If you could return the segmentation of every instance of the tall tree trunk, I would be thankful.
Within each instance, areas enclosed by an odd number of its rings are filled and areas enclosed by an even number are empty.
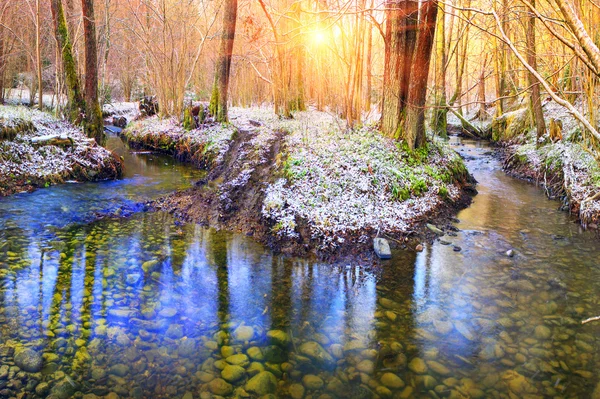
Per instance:
[[[410,83],[408,96],[404,138],[409,148],[413,149],[425,145],[425,107],[427,91],[427,83],[432,49],[434,41],[438,4],[438,0],[426,0],[421,7],[419,30],[417,42],[410,75]]]
[[[485,69],[487,62],[487,55],[481,67],[480,77],[478,83],[478,95],[479,109],[477,115],[480,120],[484,120],[487,119],[486,100]]]
[[[237,13],[237,0],[226,0],[223,19],[223,29],[221,37],[219,55],[216,67],[215,78],[211,97],[210,110],[215,119],[220,122],[225,122],[228,120],[227,109],[228,93],[233,47],[235,36]]]
[[[383,92],[381,124],[381,130],[386,135],[400,140],[403,135],[404,112],[406,104],[411,67],[414,50],[418,20],[418,3],[411,0],[389,0],[386,5],[386,12],[387,20],[386,25],[385,58]]]
[[[368,23],[367,34],[367,46],[366,67],[365,65],[367,75],[366,80],[366,86],[365,101],[366,111],[370,111],[371,107],[372,100],[371,96],[372,86],[372,75],[371,71],[372,63],[372,39],[373,27]],[[370,8],[373,8],[373,0],[371,2]]]
[[[508,65],[508,46],[502,41],[499,56],[499,86],[498,91],[500,96],[500,100],[498,104],[498,110],[500,114],[506,112],[507,108],[507,101],[506,97],[508,93],[507,73]],[[507,18],[508,9],[507,0],[502,0],[502,27],[504,31],[508,33],[508,16]]]
[[[102,114],[99,103],[98,96],[98,69],[97,44],[94,9],[93,0],[82,0],[82,10],[84,31],[85,53],[85,100],[87,107],[85,129],[87,136],[95,139],[98,144],[104,145],[104,132]]]
[[[439,3],[440,11],[438,14],[438,25],[436,31],[436,52],[435,75],[435,99],[434,103],[435,107],[433,111],[432,120],[433,131],[441,137],[447,137],[447,111],[446,80],[446,64],[447,62],[445,32],[445,20],[444,3]]]
[[[40,0],[36,0],[36,53],[38,89],[38,106],[41,111],[43,108],[43,89],[42,70],[41,47],[41,33],[40,35],[41,27],[41,19]]]
[[[111,34],[110,23],[110,0],[105,0],[105,28],[105,47],[103,56],[102,67],[102,78],[101,82],[102,92],[102,103],[104,103],[105,94],[106,90],[106,69],[108,61],[111,46],[111,42],[110,38]]]
[[[535,121],[538,139],[544,135],[546,131],[546,129],[540,95],[540,87],[539,83],[533,74],[528,73],[528,80],[531,87],[531,108]],[[530,13],[528,20],[526,32],[527,54],[527,60],[533,69],[537,70],[537,57],[535,35],[535,24],[536,16],[532,13]],[[535,0],[530,0],[531,4],[535,7]]]
[[[67,25],[61,0],[51,0],[51,9],[54,23],[56,40],[58,45],[61,50],[61,55],[64,72],[66,76],[67,98],[67,103],[66,110],[68,118],[71,122],[77,123],[81,123],[81,116],[86,110],[85,102],[81,94],[79,78],[77,74],[77,68],[75,60],[73,56],[72,45],[69,37]]]
[[[4,56],[4,50],[5,36],[3,24],[3,19],[4,14],[0,12],[0,104],[4,104],[4,83],[6,64]]]

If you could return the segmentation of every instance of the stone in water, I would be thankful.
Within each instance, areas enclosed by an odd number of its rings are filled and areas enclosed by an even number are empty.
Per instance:
[[[383,238],[375,238],[373,243],[374,249],[375,252],[380,259],[391,259],[391,252],[389,244],[387,240]]]

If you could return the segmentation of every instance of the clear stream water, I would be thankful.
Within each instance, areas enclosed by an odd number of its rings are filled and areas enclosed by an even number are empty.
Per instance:
[[[168,214],[139,212],[128,218],[93,221],[95,212],[109,211],[191,185],[202,173],[154,154],[130,154],[114,136],[108,144],[125,157],[127,174],[122,181],[58,186],[0,199],[0,397],[15,397],[26,391],[27,397],[194,398],[217,396],[247,397],[381,398],[514,398],[539,397],[590,398],[598,380],[600,323],[579,324],[582,319],[600,314],[600,244],[594,236],[582,230],[536,187],[506,176],[481,143],[452,141],[479,183],[473,204],[458,214],[457,234],[445,236],[419,253],[398,252],[375,273],[350,264],[338,267],[274,255],[247,237],[176,223]],[[513,248],[514,258],[504,254]]]

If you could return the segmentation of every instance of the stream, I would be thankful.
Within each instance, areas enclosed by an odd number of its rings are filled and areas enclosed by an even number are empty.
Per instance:
[[[465,157],[468,168],[480,184],[472,205],[458,214],[457,232],[425,245],[422,253],[395,251],[391,261],[382,261],[380,271],[371,272],[354,265],[336,266],[277,256],[247,237],[177,222],[168,214],[136,211],[130,217],[95,220],[98,213],[111,212],[192,185],[203,173],[155,153],[130,153],[116,136],[106,145],[124,157],[127,175],[119,181],[62,185],[0,199],[0,398],[16,397],[23,391],[27,398],[161,398],[258,397],[273,393],[275,397],[350,398],[454,398],[591,397],[598,381],[600,322],[581,325],[581,320],[600,314],[600,247],[594,234],[584,231],[537,187],[506,176],[485,143],[451,138],[451,145]]]

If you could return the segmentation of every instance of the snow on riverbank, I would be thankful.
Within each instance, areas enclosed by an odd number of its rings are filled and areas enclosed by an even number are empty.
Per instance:
[[[241,154],[235,154],[243,162],[272,162],[273,169],[264,186],[264,198],[261,213],[273,236],[282,239],[318,240],[321,248],[329,250],[341,245],[347,238],[365,243],[375,233],[406,234],[414,230],[416,226],[444,209],[450,208],[463,195],[462,186],[467,181],[467,172],[458,154],[442,143],[430,143],[427,148],[411,153],[405,150],[395,141],[382,137],[372,125],[356,129],[347,129],[344,122],[329,113],[313,111],[295,113],[294,119],[281,119],[274,114],[271,108],[230,108],[230,121],[238,129],[249,133],[249,146],[244,146]],[[213,150],[212,162],[205,162],[204,166],[220,165],[233,141],[233,128],[214,124],[187,132],[175,121],[150,118],[132,123],[124,133],[131,143],[172,153],[181,158],[196,159]],[[238,186],[245,186],[251,174],[242,175],[221,186],[222,191],[239,180]],[[278,154],[267,154],[276,137],[282,137]]]
[[[221,162],[229,147],[229,143],[235,131],[234,127],[230,125],[220,124],[203,125],[197,129],[186,131],[178,121],[172,118],[160,119],[156,115],[145,119],[137,120],[129,124],[123,133],[129,144],[135,147],[152,149],[168,153],[182,160],[191,162],[198,166],[204,167],[214,165]]]
[[[600,221],[600,199],[593,197],[600,192],[600,168],[597,161],[589,150],[582,145],[582,130],[575,118],[570,115],[567,110],[555,103],[544,104],[544,112],[549,124],[549,118],[561,121],[563,130],[563,139],[552,143],[547,136],[541,145],[536,145],[536,135],[532,128],[515,139],[504,144],[507,152],[505,167],[508,172],[522,178],[527,178],[544,185],[549,195],[561,198],[570,209],[580,220],[584,226],[589,225],[596,227]]]
[[[461,191],[456,179],[463,179],[467,174],[460,157],[450,148],[440,143],[429,144],[428,148],[411,154],[399,147],[397,142],[383,137],[372,125],[356,129],[345,129],[343,121],[327,113],[311,111],[296,113],[292,120],[278,119],[263,109],[250,111],[247,117],[260,122],[267,129],[287,131],[282,176],[267,187],[262,214],[274,223],[273,232],[280,236],[293,238],[299,234],[296,228],[298,219],[306,221],[311,229],[312,238],[320,241],[323,247],[333,248],[344,242],[345,237],[352,236],[365,242],[373,232],[408,233],[415,225],[446,205],[459,199]]]
[[[64,121],[59,121],[46,113],[24,107],[0,106],[0,128],[23,125],[29,127],[17,133],[15,137],[10,139],[0,140],[0,196],[8,195],[13,193],[51,184],[60,183],[69,180],[99,180],[119,177],[121,170],[121,162],[107,150],[97,145],[83,134],[81,130]],[[71,145],[64,146],[32,144],[31,138],[56,134],[64,135],[73,140]]]

